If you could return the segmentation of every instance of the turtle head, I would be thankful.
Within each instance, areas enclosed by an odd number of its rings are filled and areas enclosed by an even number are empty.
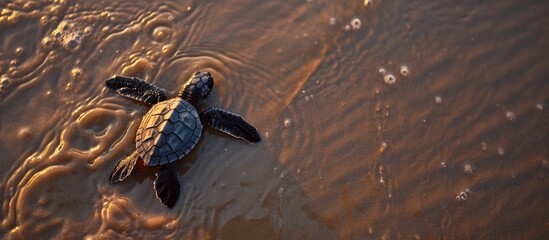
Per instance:
[[[184,87],[179,96],[193,104],[197,105],[200,101],[205,99],[209,96],[211,91],[213,87],[214,80],[209,72],[204,72],[196,71],[186,83]]]

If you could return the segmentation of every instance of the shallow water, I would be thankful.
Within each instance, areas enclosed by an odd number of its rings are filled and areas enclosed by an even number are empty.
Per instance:
[[[62,239],[174,238],[207,239],[366,239],[438,238],[539,239],[548,237],[549,108],[549,30],[549,4],[538,1],[374,1],[366,6],[364,1],[124,1],[0,1],[0,200],[2,204],[0,232],[1,239],[57,238]],[[206,106],[216,106],[241,114],[260,130],[263,142],[253,145],[206,129],[198,146],[178,164],[183,193],[173,209],[166,208],[155,198],[152,183],[156,169],[139,166],[122,184],[108,184],[108,176],[118,160],[134,151],[135,130],[148,107],[107,91],[103,82],[114,74],[140,77],[162,87],[173,97],[195,70],[210,71],[217,82]]]

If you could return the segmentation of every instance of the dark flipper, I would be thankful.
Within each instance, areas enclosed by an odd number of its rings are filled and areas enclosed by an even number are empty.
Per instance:
[[[139,157],[137,152],[133,152],[132,154],[125,158],[120,160],[117,164],[117,165],[113,170],[110,176],[110,182],[113,183],[119,182],[123,180],[130,175]]]
[[[252,143],[260,141],[260,137],[257,129],[248,123],[240,116],[230,112],[221,109],[215,108],[208,108],[201,113],[201,120],[217,130],[224,132],[234,137],[243,139],[247,141]]]
[[[154,188],[156,191],[156,195],[159,200],[165,205],[170,208],[174,206],[178,199],[180,191],[180,186],[177,172],[175,163],[169,163],[171,164],[162,165],[159,170],[156,174],[157,177],[154,182]]]
[[[114,77],[106,81],[106,86],[112,90],[114,90],[123,96],[143,102],[152,105],[156,104],[158,102],[163,101],[167,99],[164,92],[156,86],[134,77],[130,78],[121,76],[114,76]]]

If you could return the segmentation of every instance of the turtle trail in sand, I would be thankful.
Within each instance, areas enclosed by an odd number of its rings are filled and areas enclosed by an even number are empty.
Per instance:
[[[216,129],[237,138],[240,138],[252,143],[261,141],[257,129],[249,124],[239,115],[217,108],[206,108],[199,116],[198,111],[200,103],[208,97],[213,87],[214,81],[209,72],[196,72],[188,81],[176,98],[168,99],[163,91],[158,87],[137,78],[131,78],[120,76],[116,76],[106,81],[106,86],[123,96],[151,105],[151,109],[145,114],[137,131],[135,140],[136,150],[127,157],[119,161],[110,176],[110,183],[120,182],[130,175],[138,160],[142,160],[144,165],[158,168],[154,185],[157,198],[169,208],[173,207],[179,197],[180,185],[175,161],[181,159],[194,148],[201,136],[204,122]]]

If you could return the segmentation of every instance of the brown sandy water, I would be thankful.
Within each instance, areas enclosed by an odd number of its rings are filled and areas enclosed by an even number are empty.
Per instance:
[[[542,1],[499,0],[495,1],[375,1],[366,7],[363,1],[12,1],[0,0],[0,188],[1,216],[0,235],[2,239],[116,239],[131,237],[138,239],[172,238],[177,239],[398,239],[418,238],[439,239],[540,239],[549,237],[549,50],[549,3]],[[241,114],[260,130],[263,142],[252,145],[206,129],[198,146],[177,166],[183,186],[181,198],[172,210],[164,207],[153,195],[154,168],[138,167],[126,181],[112,186],[107,178],[118,160],[133,152],[135,131],[147,107],[106,90],[103,81],[115,74],[139,77],[163,87],[173,97],[195,70],[210,71],[217,82],[206,105],[220,107]],[[390,73],[397,79],[393,85],[384,82]]]

